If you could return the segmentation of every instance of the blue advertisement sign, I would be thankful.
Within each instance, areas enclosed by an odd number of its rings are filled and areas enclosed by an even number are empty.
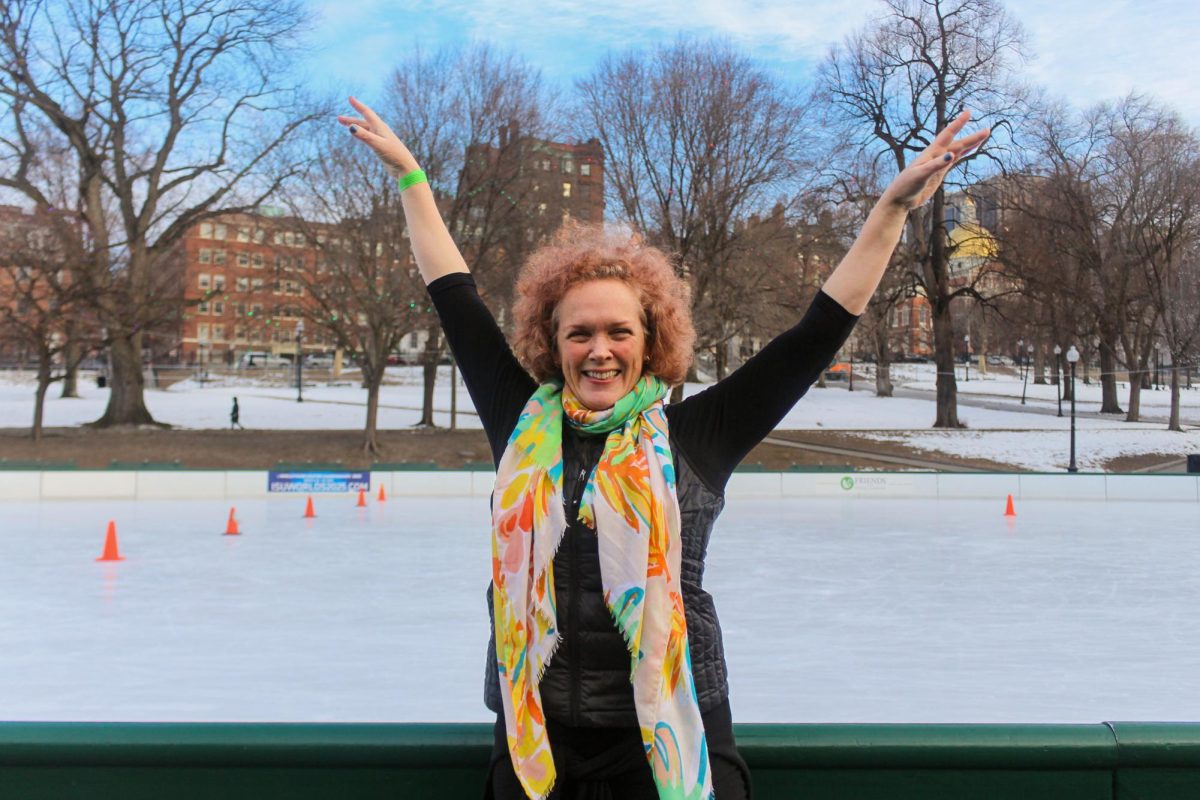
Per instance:
[[[270,471],[268,477],[268,491],[272,492],[313,494],[318,493],[340,493],[370,490],[370,471],[357,471],[282,472]]]

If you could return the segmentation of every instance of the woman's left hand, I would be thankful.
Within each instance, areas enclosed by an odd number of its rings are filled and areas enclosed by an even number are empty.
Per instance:
[[[899,206],[908,211],[924,204],[942,183],[948,170],[981,145],[990,136],[990,129],[984,129],[959,139],[954,138],[970,120],[970,112],[964,111],[935,137],[934,141],[905,169],[896,177],[884,192],[881,202]]]

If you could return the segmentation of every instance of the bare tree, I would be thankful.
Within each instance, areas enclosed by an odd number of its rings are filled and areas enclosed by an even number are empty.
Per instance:
[[[429,54],[417,50],[395,68],[381,112],[427,174],[449,230],[478,283],[481,295],[502,320],[510,303],[516,268],[529,250],[562,220],[538,215],[534,184],[528,173],[528,160],[545,139],[556,134],[546,122],[557,100],[537,72],[514,55],[481,43],[462,49],[445,49]],[[437,320],[427,316],[422,425],[433,426],[433,396],[437,364],[442,354],[442,338]]]
[[[717,348],[745,330],[755,307],[741,297],[745,275],[738,265],[739,257],[756,246],[755,226],[749,223],[756,212],[758,224],[772,224],[768,212],[777,196],[799,198],[804,180],[811,175],[801,159],[811,135],[805,102],[731,46],[722,42],[680,40],[673,44],[606,58],[589,76],[578,83],[581,127],[596,131],[605,153],[607,192],[615,202],[620,220],[677,256],[679,270],[692,286],[693,317],[697,320],[697,351]]]
[[[111,341],[112,389],[107,409],[96,425],[153,423],[143,399],[142,350],[145,333],[179,314],[178,285],[169,266],[178,243],[191,226],[216,214],[251,209],[276,192],[300,166],[271,160],[274,150],[321,114],[309,109],[298,89],[280,83],[289,49],[306,22],[298,0],[112,0],[100,4],[78,0],[31,0],[0,4],[0,102],[5,110],[0,136],[0,186],[18,191],[40,206],[49,206],[50,188],[37,174],[44,157],[38,133],[50,133],[72,162],[69,211],[77,216],[89,253],[80,265],[81,282],[96,288],[94,308]]]
[[[1162,341],[1176,368],[1200,342],[1200,312],[1193,304],[1196,298],[1194,259],[1200,234],[1200,141],[1194,133],[1184,127],[1177,114],[1156,105],[1129,103],[1134,107],[1120,117],[1122,124],[1114,138],[1119,172],[1125,173],[1125,181],[1136,188],[1129,234],[1131,249],[1142,269],[1148,300],[1143,319],[1151,320],[1149,339],[1137,353],[1144,362],[1149,359],[1150,349]],[[1171,369],[1171,408],[1169,430],[1180,431],[1179,369]],[[1129,414],[1136,419],[1140,382],[1131,380]]]
[[[1024,53],[1024,33],[996,0],[884,0],[885,14],[832,51],[820,73],[821,94],[833,119],[842,125],[847,139],[858,143],[863,151],[900,171],[932,141],[934,135],[966,108],[978,113],[977,121],[995,128],[1009,126],[1020,105],[1021,94],[1012,82],[1012,66]],[[934,427],[958,427],[954,362],[955,334],[950,304],[958,296],[975,296],[975,287],[952,287],[948,267],[950,255],[945,227],[945,187],[940,187],[928,205],[909,213],[907,244],[916,259],[911,265],[913,277],[931,303],[937,368],[937,413]],[[964,161],[986,154],[983,150]]]
[[[45,397],[52,383],[63,380],[73,371],[87,351],[84,343],[68,334],[70,321],[77,320],[84,309],[84,287],[72,280],[71,262],[82,254],[77,228],[59,214],[43,210],[35,214],[6,219],[0,227],[0,252],[4,252],[4,261],[0,265],[0,339],[35,355],[37,383],[31,437],[35,442],[42,439]]]
[[[311,170],[302,183],[303,208],[296,202],[297,222],[308,242],[315,243],[319,261],[293,273],[309,297],[303,311],[311,330],[323,331],[341,348],[356,354],[368,397],[362,450],[369,455],[379,455],[377,424],[380,390],[390,354],[398,347],[401,338],[428,319],[428,299],[405,242],[404,219],[397,187],[388,178],[378,159],[364,149],[347,147],[340,128],[332,128],[316,141]]]
[[[1041,293],[1049,312],[1068,316],[1087,356],[1093,332],[1098,344],[1102,389],[1102,413],[1123,413],[1117,395],[1118,368],[1123,365],[1130,379],[1126,420],[1135,421],[1140,417],[1140,394],[1166,306],[1165,291],[1186,247],[1195,215],[1194,182],[1187,159],[1194,158],[1194,146],[1172,114],[1133,94],[1117,102],[1100,104],[1080,115],[1060,106],[1045,108],[1028,127],[1031,143],[1028,173],[1039,175],[1037,191],[1027,196],[1020,213],[1026,219],[1021,235],[1030,238],[1025,257],[1033,267],[1024,276],[1030,288]],[[1038,277],[1037,249],[1047,263]]]
[[[1165,303],[1163,314],[1163,334],[1171,359],[1171,403],[1169,429],[1180,431],[1180,372],[1184,369],[1189,370],[1189,388],[1192,370],[1200,363],[1200,232],[1193,231],[1176,265],[1164,273],[1163,280]]]

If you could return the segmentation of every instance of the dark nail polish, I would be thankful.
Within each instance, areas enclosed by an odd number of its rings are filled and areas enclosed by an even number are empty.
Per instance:
[[[951,153],[946,153],[944,156],[944,161],[948,162],[952,160],[953,157]]]
[[[353,135],[357,133],[358,127],[355,125],[351,125],[349,129],[351,135]]]

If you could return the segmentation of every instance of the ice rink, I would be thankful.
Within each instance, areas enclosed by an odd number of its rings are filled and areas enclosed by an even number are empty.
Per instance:
[[[302,520],[302,496],[239,503],[240,537],[222,536],[229,507],[215,502],[96,502],[0,503],[0,654],[0,715],[9,720],[210,721],[481,721],[489,718],[481,698],[488,624],[484,602],[490,561],[486,498],[400,499],[359,509],[347,496],[317,496],[315,520]],[[1016,519],[1003,517],[1003,497],[993,501],[846,499],[750,500],[733,499],[714,531],[705,581],[722,616],[735,720],[805,722],[1094,722],[1106,720],[1200,720],[1200,510],[1195,503],[1018,502]],[[116,520],[123,562],[97,564],[109,518]]]

